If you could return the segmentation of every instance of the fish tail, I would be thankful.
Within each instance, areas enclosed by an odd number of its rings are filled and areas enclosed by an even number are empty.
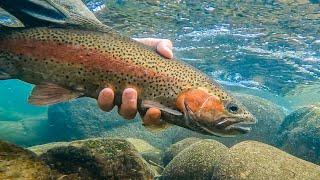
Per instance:
[[[15,18],[15,20],[19,20],[25,27],[33,27],[46,26],[54,24],[64,23],[64,22],[67,17],[67,15],[63,12],[53,6],[53,2],[49,0],[22,0],[24,1],[18,0],[1,0],[0,3],[0,7],[4,10],[7,15],[9,14],[12,16],[11,19]],[[7,28],[13,27],[12,26],[1,23],[1,25]]]
[[[0,7],[7,13],[11,15],[15,18],[15,21],[20,21],[24,27],[66,27],[73,26],[94,30],[98,29],[104,32],[108,32],[113,29],[101,23],[87,7],[85,6],[81,0],[65,0],[65,1],[47,0],[0,0]],[[1,25],[7,28],[13,27],[0,22],[0,26]],[[0,15],[2,13],[0,8]]]

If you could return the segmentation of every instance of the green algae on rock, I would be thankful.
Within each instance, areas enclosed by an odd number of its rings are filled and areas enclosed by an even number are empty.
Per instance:
[[[154,147],[144,140],[135,138],[126,138],[127,141],[134,145],[134,146],[139,153],[141,153],[151,151],[160,151],[159,149]]]
[[[320,166],[316,165],[293,156],[272,146],[262,143],[254,141],[247,141],[237,144],[230,148],[228,153],[220,159],[220,162],[216,164],[212,178],[222,180],[226,179],[231,180],[247,179],[251,180],[262,179],[281,179],[302,180],[300,179],[316,180],[320,179]]]
[[[56,147],[67,146],[72,142],[55,142],[46,144],[40,145],[38,145],[26,148],[33,152],[39,156],[45,153],[49,150]]]
[[[214,140],[202,140],[191,145],[187,148],[182,151],[175,157],[173,159],[165,168],[162,174],[160,179],[210,179],[213,171],[213,167],[218,163],[220,158],[228,152],[228,148],[222,144]]]
[[[129,178],[136,179],[151,179],[157,174],[138,153],[132,144],[125,140],[119,139],[88,139],[84,140],[71,142],[66,146],[56,147],[49,150],[40,156],[52,169],[54,169],[63,174],[69,175],[76,174],[80,177],[84,177],[86,179],[112,179],[116,178],[123,179]]]
[[[50,168],[43,162],[32,152],[12,144],[0,140],[0,179],[46,179],[44,180],[50,179],[54,179],[58,178],[58,174],[50,170]]]
[[[163,161],[166,166],[176,155],[177,155],[182,151],[187,148],[191,145],[199,141],[201,141],[201,139],[193,137],[189,137],[191,138],[187,138],[173,144],[165,151]]]
[[[145,160],[151,165],[156,168],[158,172],[161,172],[163,168],[163,159],[162,161],[163,152],[159,149],[154,147],[147,142],[141,139],[131,138],[126,138],[126,140],[132,144],[133,144],[136,149]]]
[[[320,165],[320,108],[320,104],[312,105],[300,108],[292,113],[286,117],[280,128],[279,132],[281,136],[281,149],[300,158],[314,163]]]

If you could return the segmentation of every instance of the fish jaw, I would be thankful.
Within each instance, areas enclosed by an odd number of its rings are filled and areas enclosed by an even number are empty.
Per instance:
[[[236,114],[230,113],[226,110],[226,104],[220,100],[220,98],[205,91],[201,89],[193,89],[183,93],[178,97],[176,105],[184,114],[184,118],[186,127],[192,130],[197,131],[201,133],[213,135],[217,136],[230,137],[241,134],[245,134],[251,131],[250,125],[255,124],[256,120],[254,116],[245,109],[245,107],[241,107],[245,113]]]

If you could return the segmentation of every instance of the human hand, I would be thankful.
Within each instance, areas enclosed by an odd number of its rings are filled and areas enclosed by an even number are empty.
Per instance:
[[[122,98],[122,103],[119,109],[119,113],[123,118],[128,119],[133,119],[137,112],[137,102],[138,94],[136,90],[132,88],[128,88],[123,91]],[[155,47],[158,53],[163,56],[169,59],[173,58],[172,47],[172,42],[166,39],[144,38],[137,38],[133,40],[135,40],[149,46]],[[100,93],[98,97],[98,104],[101,109],[105,111],[109,111],[113,109],[114,105],[114,91],[110,88],[104,88]],[[143,122],[145,125],[152,124],[159,122],[161,115],[161,110],[154,108],[149,108],[146,112],[143,118]]]

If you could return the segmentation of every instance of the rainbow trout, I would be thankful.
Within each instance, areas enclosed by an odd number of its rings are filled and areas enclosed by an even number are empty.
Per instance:
[[[29,103],[36,105],[48,105],[65,101],[84,96],[97,99],[99,92],[106,87],[112,88],[116,93],[115,104],[120,104],[122,91],[126,88],[131,87],[137,90],[138,94],[139,108],[140,113],[145,112],[146,108],[155,107],[160,109],[162,113],[161,119],[163,123],[149,126],[153,128],[162,129],[168,124],[175,124],[201,133],[222,136],[230,136],[249,132],[248,124],[255,124],[255,119],[251,113],[219,85],[203,73],[191,66],[177,59],[168,60],[157,54],[155,50],[111,30],[106,26],[94,20],[69,11],[53,1],[47,0],[37,4],[37,0],[27,3],[33,3],[39,6],[46,2],[46,8],[58,14],[61,19],[53,21],[51,17],[40,18],[42,22],[49,23],[49,27],[41,27],[41,23],[30,25],[31,19],[37,15],[36,10],[31,11],[16,10],[9,1],[0,2],[0,6],[10,12],[24,23],[28,24],[26,28],[6,28],[0,32],[0,79],[18,79],[36,85],[29,98]]]

